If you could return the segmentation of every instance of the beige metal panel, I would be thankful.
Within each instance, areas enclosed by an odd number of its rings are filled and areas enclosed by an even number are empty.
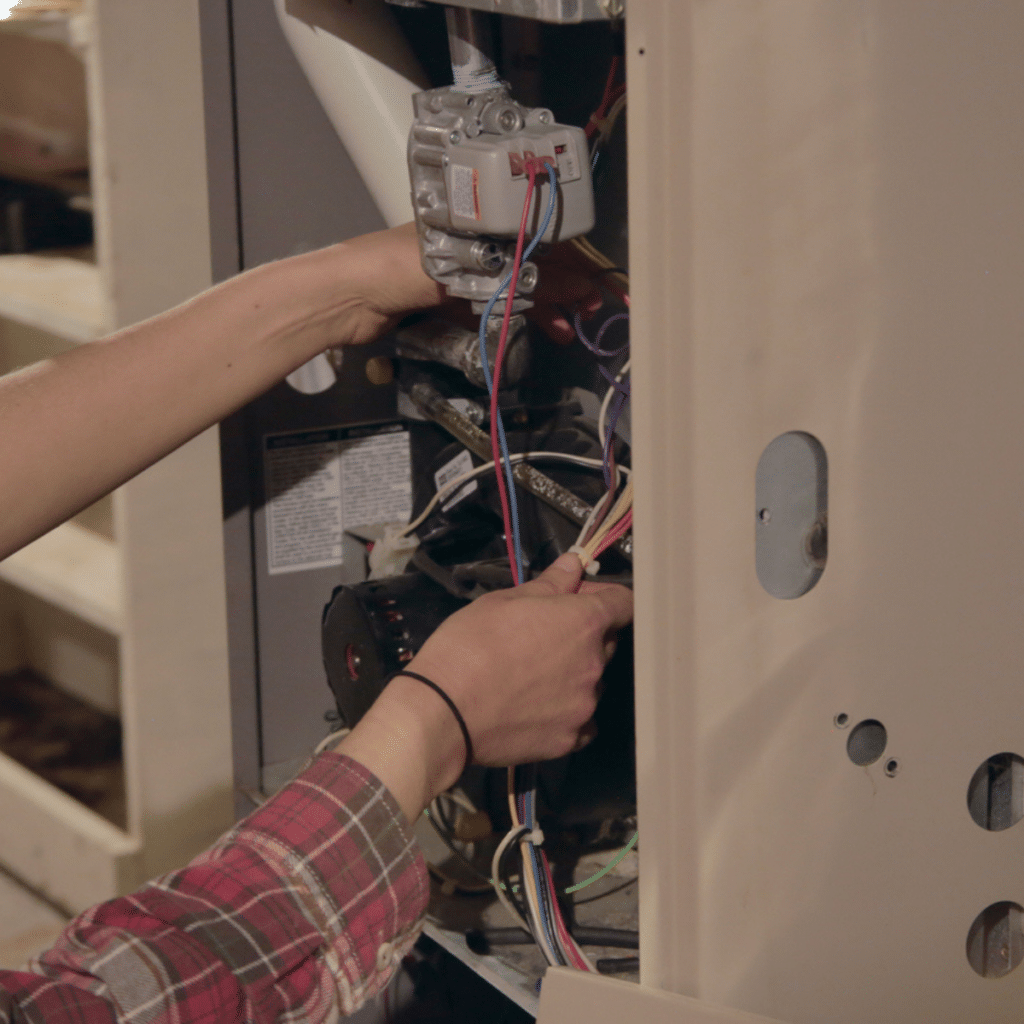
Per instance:
[[[696,995],[698,933],[697,904],[698,845],[696,841],[696,728],[693,678],[695,606],[693,524],[694,516],[692,231],[688,221],[691,196],[690,64],[692,7],[689,2],[633,2],[627,21],[629,187],[634,465],[634,536],[636,596],[635,654],[638,811],[641,831],[639,888],[642,980],[648,986]]]
[[[549,968],[543,980],[537,1024],[620,1024],[625,1020],[639,1020],[646,1024],[773,1024],[768,1018],[707,1004],[691,998],[640,987],[628,982],[564,968]]]
[[[139,870],[144,877],[178,865],[223,831],[232,818],[230,738],[218,448],[215,430],[190,443],[124,487],[116,496],[116,531],[125,569],[125,627],[123,647],[122,712],[125,732],[130,831],[144,841]],[[93,0],[94,38],[89,60],[91,121],[97,130],[93,161],[97,197],[99,259],[112,293],[115,326],[131,323],[169,308],[208,286],[211,281],[198,1],[167,3],[157,0]]]
[[[1024,261],[1022,5],[924,0],[840,4],[818,0],[648,0],[630,5],[631,214],[638,481],[638,652],[643,974],[645,982],[794,1022],[1015,1021],[1024,1002],[1024,968],[997,982],[978,977],[965,959],[967,930],[980,910],[998,900],[1024,901],[1024,826],[987,834],[967,815],[967,782],[986,756],[1024,747],[1021,701],[1024,462],[1022,307]],[[760,588],[754,572],[754,471],[764,445],[786,430],[806,430],[821,440],[830,458],[829,561],[820,585],[796,601],[775,601]],[[884,721],[899,774],[851,764],[833,715]],[[672,572],[650,572],[662,558]]]

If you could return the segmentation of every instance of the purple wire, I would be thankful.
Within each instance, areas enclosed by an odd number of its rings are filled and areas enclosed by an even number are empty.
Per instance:
[[[607,330],[613,323],[624,320],[629,320],[629,313],[617,313],[606,320],[599,329],[593,343],[586,337],[583,331],[581,314],[577,311],[574,318],[577,336],[587,349],[596,355],[606,357],[617,355],[628,347],[628,341],[616,349],[605,350],[600,347],[601,342]]]
[[[605,486],[610,489],[613,485],[610,456],[615,434],[617,423],[623,409],[628,392],[628,388],[624,390],[618,390],[612,401],[609,411],[609,420],[605,429],[605,445],[603,455],[603,467]]]
[[[629,398],[631,393],[629,380],[619,381],[605,366],[599,366],[598,369],[605,378],[614,389]]]

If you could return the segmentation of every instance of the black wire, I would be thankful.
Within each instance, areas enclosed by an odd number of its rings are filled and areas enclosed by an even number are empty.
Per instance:
[[[597,959],[595,965],[598,971],[603,974],[614,974],[631,972],[639,970],[640,962],[640,957],[623,957],[621,958],[601,958]]]
[[[563,966],[569,966],[562,951],[556,924],[556,909],[553,905],[550,891],[543,868],[542,854],[538,850],[534,863],[534,872],[538,880],[539,895],[545,909],[548,925],[549,941],[557,958]],[[538,922],[538,927],[543,927],[542,922]]]

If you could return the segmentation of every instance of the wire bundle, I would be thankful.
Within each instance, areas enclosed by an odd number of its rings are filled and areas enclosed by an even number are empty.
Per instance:
[[[506,535],[506,542],[515,586],[523,581],[524,571],[517,501],[508,446],[503,423],[498,413],[499,384],[517,283],[522,266],[532,253],[546,232],[553,216],[557,194],[556,169],[546,160],[530,160],[525,163],[528,179],[525,199],[512,267],[489,300],[480,320],[479,339],[482,366],[490,397],[490,424],[493,462],[504,465],[505,474],[496,474]],[[538,230],[529,244],[524,246],[527,227],[538,171],[542,167],[547,171],[549,191],[548,203]],[[507,294],[492,376],[487,349],[487,325],[497,302],[507,288]]]
[[[549,865],[541,846],[543,838],[537,826],[533,767],[525,769],[529,777],[524,787],[517,786],[517,769],[508,769],[509,799],[512,828],[497,848],[492,863],[492,880],[499,899],[515,920],[530,930],[549,963],[591,971],[596,970],[569,933],[559,906]],[[525,574],[511,457],[498,407],[500,378],[516,287],[522,265],[547,231],[555,208],[557,183],[556,172],[550,161],[541,159],[527,162],[528,183],[512,268],[488,302],[480,321],[479,339],[481,358],[490,395],[490,421],[493,462],[504,469],[497,477],[509,557],[515,586],[525,581]],[[525,914],[513,904],[510,893],[501,881],[502,860],[516,843],[519,847],[522,864],[522,889],[525,899]],[[527,246],[525,239],[537,178],[545,170],[548,180],[548,202],[538,230]],[[487,325],[495,305],[506,290],[505,306],[492,375],[486,345]]]

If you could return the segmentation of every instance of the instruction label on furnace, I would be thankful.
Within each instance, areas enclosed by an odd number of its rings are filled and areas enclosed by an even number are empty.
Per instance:
[[[271,575],[343,564],[343,532],[354,527],[407,521],[411,513],[412,497],[409,435],[400,423],[379,427],[341,427],[266,436],[264,449],[268,569]]]

